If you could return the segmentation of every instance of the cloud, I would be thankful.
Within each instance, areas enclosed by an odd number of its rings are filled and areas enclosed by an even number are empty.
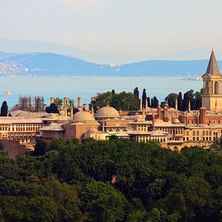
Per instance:
[[[97,2],[97,0],[64,0],[64,2],[65,6],[75,8],[84,8],[93,7]]]

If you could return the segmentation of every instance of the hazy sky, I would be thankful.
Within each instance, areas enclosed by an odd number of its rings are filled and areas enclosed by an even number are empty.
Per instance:
[[[101,63],[120,63],[139,60],[160,58],[169,59],[180,59],[207,58],[212,47],[216,49],[217,57],[222,58],[222,29],[221,25],[222,17],[222,0],[0,0],[0,42],[4,40],[28,40],[26,47],[24,42],[16,45],[2,43],[0,47],[4,50],[12,51],[14,46],[15,51],[40,51],[38,50],[63,52]]]

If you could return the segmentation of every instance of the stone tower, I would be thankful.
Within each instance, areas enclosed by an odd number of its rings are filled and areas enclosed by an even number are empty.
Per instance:
[[[222,112],[222,76],[219,69],[214,50],[212,50],[212,51],[206,73],[202,76],[203,82],[203,91],[202,102],[202,106],[206,108],[207,110],[215,112]]]

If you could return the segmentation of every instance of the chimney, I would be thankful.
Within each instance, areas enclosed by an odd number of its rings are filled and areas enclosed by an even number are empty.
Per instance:
[[[147,113],[148,107],[148,102],[146,98],[145,105],[145,110]]]
[[[142,103],[142,99],[140,99],[140,109],[141,113],[143,110]]]
[[[176,98],[175,105],[175,109],[178,110],[178,98]]]
[[[200,115],[199,119],[200,117],[199,122],[201,124],[206,124],[206,113],[207,111],[205,107],[201,107],[200,110]]]
[[[159,105],[157,109],[158,114],[158,118],[161,119],[162,119],[162,114],[161,116],[162,111],[161,113],[161,107]]]
[[[163,121],[167,122],[168,120],[169,122],[168,111],[168,106],[165,106],[164,108]]]
[[[191,101],[189,99],[188,108],[188,112],[192,111],[191,110]]]

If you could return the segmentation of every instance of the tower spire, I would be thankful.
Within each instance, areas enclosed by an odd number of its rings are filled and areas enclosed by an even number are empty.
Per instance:
[[[212,75],[220,74],[220,72],[218,64],[216,58],[214,49],[212,49],[212,50],[209,62],[207,69],[207,72],[205,73]]]

